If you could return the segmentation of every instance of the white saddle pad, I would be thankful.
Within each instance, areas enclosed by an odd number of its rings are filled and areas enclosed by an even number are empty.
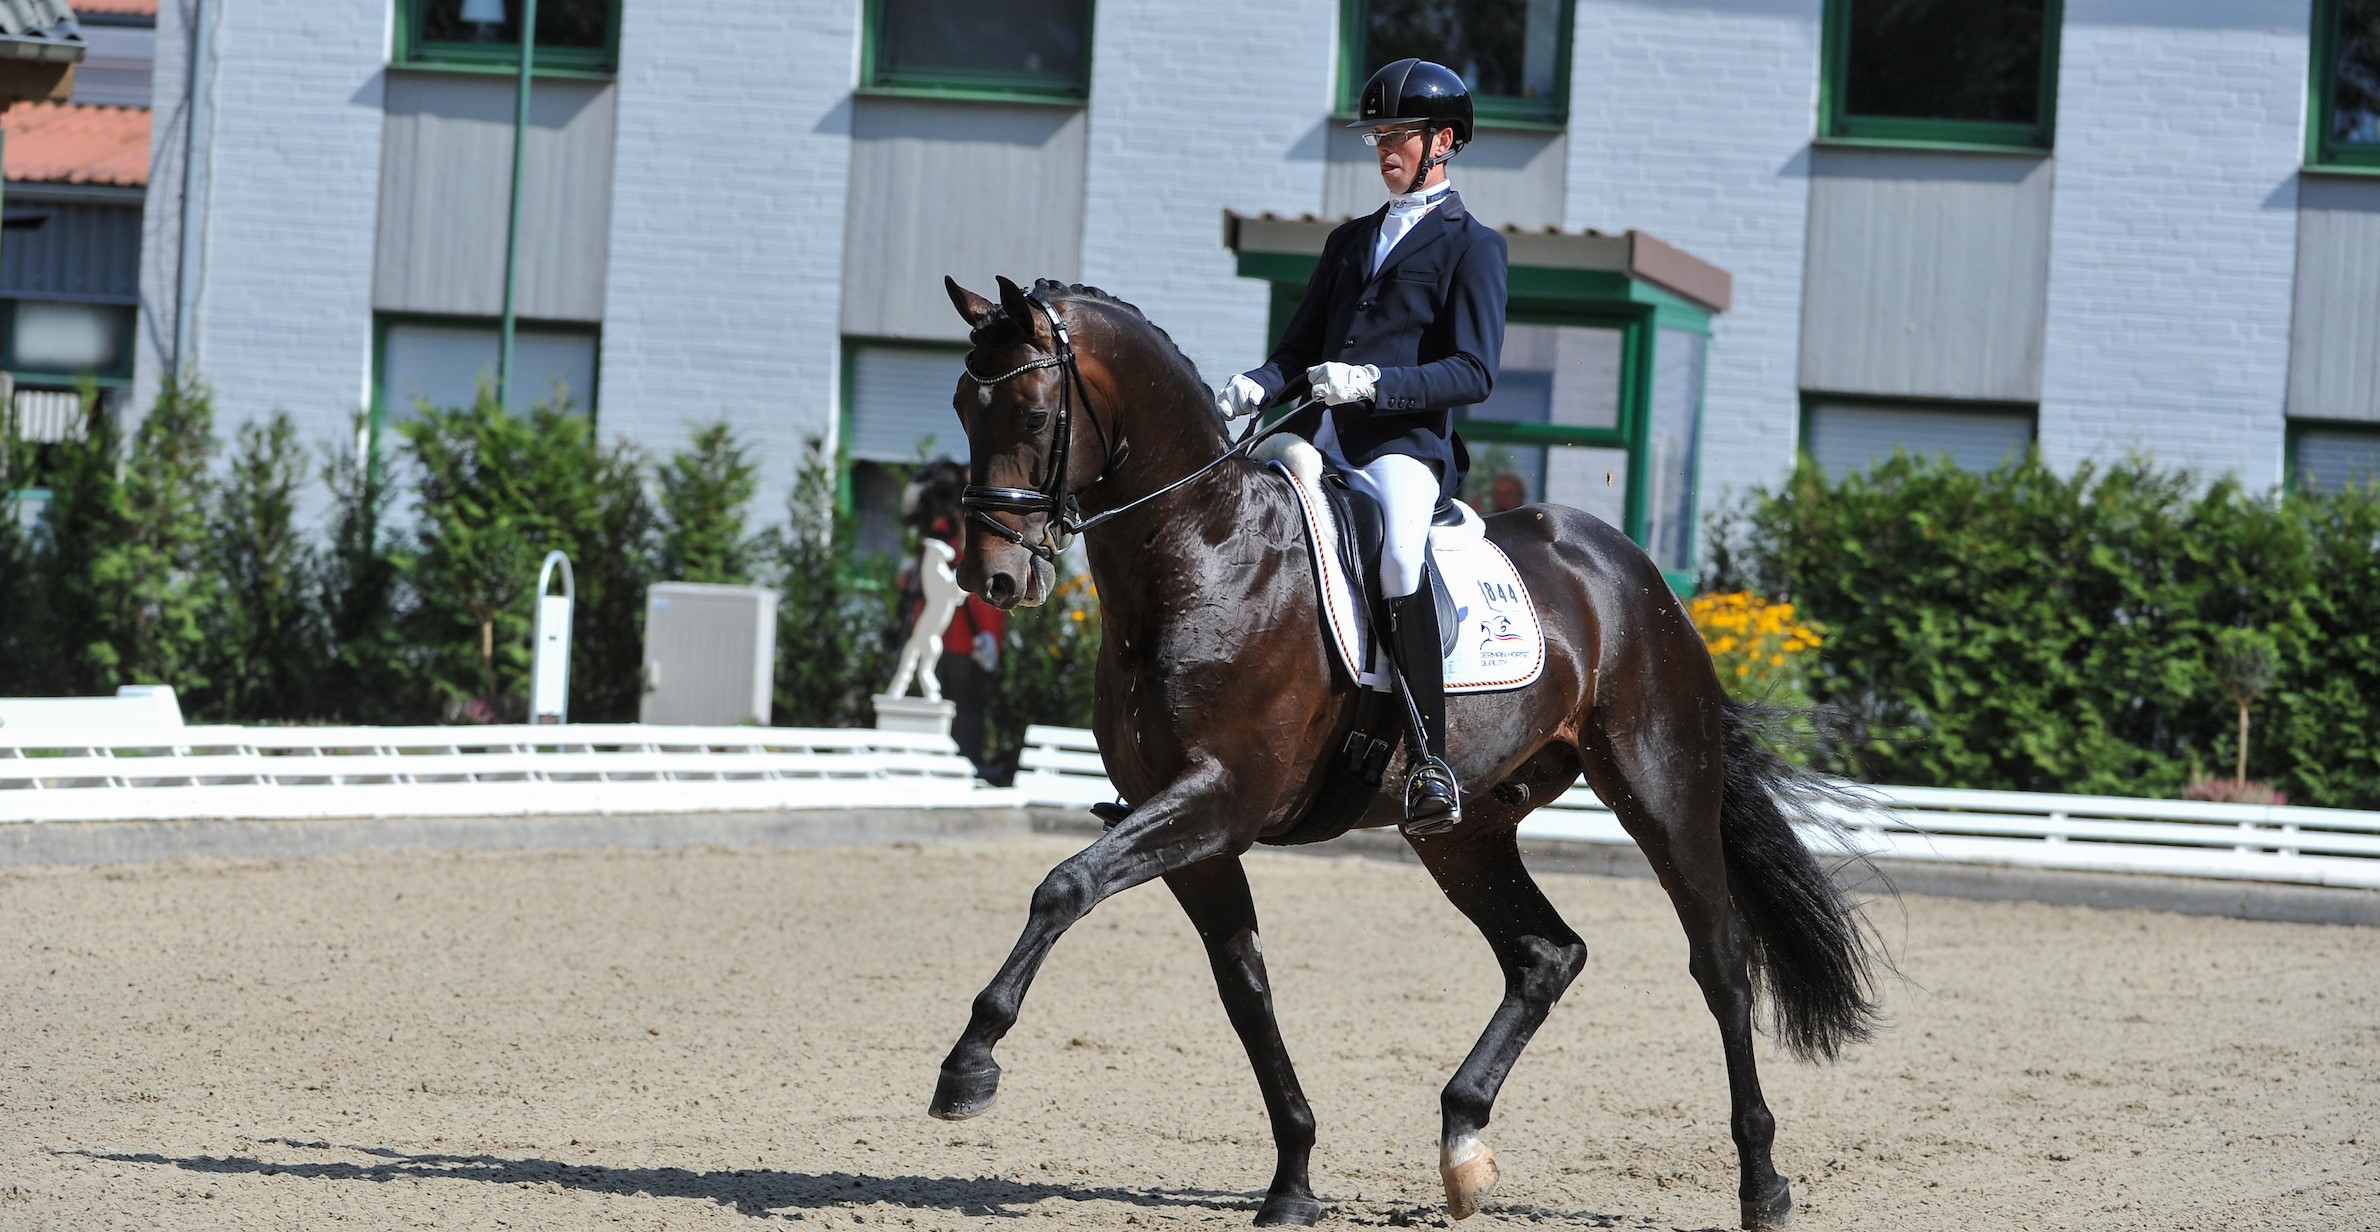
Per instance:
[[[1484,538],[1484,523],[1469,506],[1456,502],[1465,518],[1460,525],[1432,528],[1431,550],[1456,611],[1454,646],[1444,661],[1444,686],[1447,693],[1493,692],[1523,687],[1539,679],[1545,658],[1542,629],[1526,585],[1503,551]],[[1384,662],[1361,618],[1363,593],[1339,550],[1339,537],[1330,508],[1318,489],[1322,461],[1310,444],[1292,437],[1284,447],[1261,450],[1283,474],[1302,507],[1319,582],[1323,622],[1340,664],[1363,686],[1385,690],[1391,687]]]

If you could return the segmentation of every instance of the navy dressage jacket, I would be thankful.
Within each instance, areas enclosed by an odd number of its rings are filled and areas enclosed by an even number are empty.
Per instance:
[[[1304,390],[1308,368],[1329,360],[1381,369],[1373,401],[1301,410],[1288,429],[1311,439],[1328,412],[1348,461],[1361,467],[1389,453],[1417,457],[1438,471],[1443,496],[1458,492],[1469,459],[1453,429],[1452,410],[1485,401],[1496,378],[1506,322],[1507,252],[1504,237],[1468,214],[1458,193],[1449,188],[1436,208],[1417,222],[1368,277],[1366,271],[1387,207],[1341,225],[1329,235],[1302,302],[1267,363],[1247,374],[1264,389],[1268,404],[1290,389]]]

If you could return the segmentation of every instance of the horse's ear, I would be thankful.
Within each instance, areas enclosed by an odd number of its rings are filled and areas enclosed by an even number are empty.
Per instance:
[[[989,318],[995,306],[988,300],[957,284],[953,278],[946,276],[945,281],[946,291],[954,307],[971,328],[980,326]]]
[[[1033,306],[1022,289],[1002,274],[995,277],[999,288],[1001,305],[1007,317],[1028,341],[1038,343],[1045,332],[1040,313]]]

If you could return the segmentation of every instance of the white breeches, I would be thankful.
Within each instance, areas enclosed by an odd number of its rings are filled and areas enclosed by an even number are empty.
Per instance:
[[[1396,598],[1415,593],[1420,588],[1431,521],[1440,495],[1440,480],[1428,464],[1409,456],[1386,453],[1362,468],[1351,465],[1343,454],[1331,419],[1325,414],[1313,442],[1330,466],[1341,472],[1351,488],[1370,496],[1382,507],[1384,530],[1378,579],[1383,597]]]

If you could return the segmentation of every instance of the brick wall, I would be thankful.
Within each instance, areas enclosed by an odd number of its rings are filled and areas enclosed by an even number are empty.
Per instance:
[[[194,352],[196,370],[217,394],[218,432],[228,441],[239,424],[282,409],[292,413],[309,447],[343,436],[350,416],[368,403],[372,338],[371,293],[382,123],[382,88],[391,10],[388,0],[309,0],[290,4],[215,4],[214,135],[208,176],[197,194],[203,208]],[[188,48],[182,4],[164,4],[159,11],[152,187],[144,221],[141,323],[132,414],[144,414],[161,381],[173,344],[183,159],[180,117]],[[317,485],[308,484],[306,514],[318,514],[325,500]]]
[[[851,109],[861,0],[708,0],[675,6],[632,0],[623,6],[615,177],[601,372],[603,430],[663,455],[686,439],[689,425],[725,417],[757,451],[763,484],[752,514],[757,525],[779,521],[805,437],[836,431],[840,361],[838,324]]]
[[[1340,136],[1328,119],[1335,62],[1337,6],[1329,0],[1212,0],[1101,0],[1096,20],[1083,246],[1084,277],[1136,303],[1181,345],[1211,383],[1261,362],[1268,344],[1266,284],[1239,278],[1222,236],[1223,210],[1309,212],[1320,209],[1326,139]]]
[[[1573,54],[1566,227],[1645,230],[1733,273],[1734,306],[1716,321],[1706,393],[1700,491],[1706,514],[1731,492],[1772,481],[1788,471],[1798,423],[1797,363],[1808,189],[1809,143],[1815,131],[1821,0],[1719,0],[1689,5],[1630,0],[1578,0]]]
[[[2297,216],[2297,170],[2303,151],[2309,16],[2307,0],[2067,0],[2061,67],[2041,436],[2045,458],[2061,467],[2141,450],[2165,464],[2236,473],[2255,487],[2279,482]]]

